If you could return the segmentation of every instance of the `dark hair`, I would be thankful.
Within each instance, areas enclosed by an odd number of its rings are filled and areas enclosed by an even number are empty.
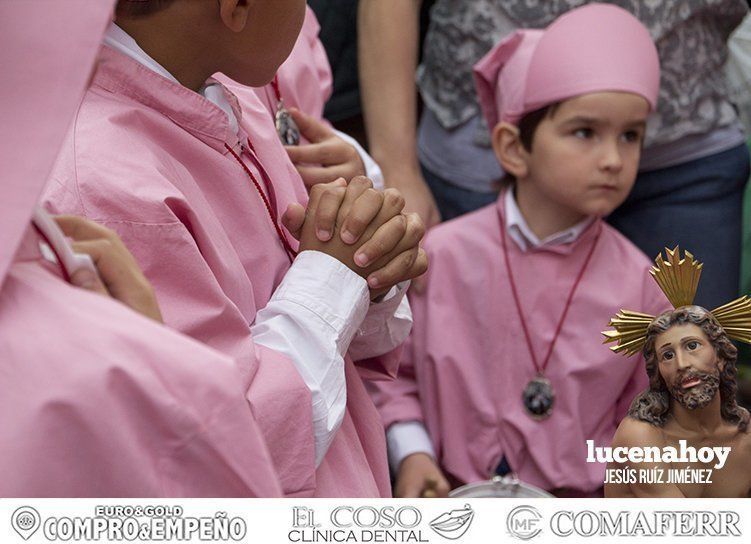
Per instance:
[[[535,133],[540,123],[546,118],[555,114],[560,103],[554,103],[525,114],[518,123],[519,134],[519,138],[523,146],[528,152],[532,151]]]
[[[555,114],[560,104],[561,103],[553,103],[528,113],[523,116],[517,125],[519,130],[519,140],[526,151],[531,152],[533,146],[534,138],[537,128],[544,119]],[[515,176],[506,172],[500,183],[502,187],[510,185],[516,181]]]
[[[128,16],[135,17],[151,15],[169,6],[174,0],[118,0],[116,8],[116,12],[117,16]]]
[[[676,325],[693,324],[701,328],[715,350],[718,358],[724,365],[719,376],[719,391],[721,402],[721,416],[724,420],[736,424],[741,431],[745,431],[749,421],[749,414],[747,410],[739,406],[736,399],[737,387],[736,381],[737,375],[736,365],[737,349],[732,343],[721,326],[710,312],[700,306],[688,306],[663,313],[650,324],[647,330],[647,338],[642,353],[646,363],[646,370],[649,380],[649,388],[634,399],[627,415],[659,427],[665,425],[670,408],[670,392],[659,371],[655,344],[657,336]]]

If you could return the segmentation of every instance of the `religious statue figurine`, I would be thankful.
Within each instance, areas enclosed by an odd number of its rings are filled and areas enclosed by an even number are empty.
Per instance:
[[[687,251],[681,259],[680,249],[666,250],[667,260],[659,255],[651,273],[675,309],[656,317],[622,309],[609,323],[615,330],[604,331],[606,342],[619,342],[612,350],[629,356],[642,351],[650,386],[634,399],[627,415],[617,429],[610,452],[621,454],[608,464],[605,487],[605,497],[748,497],[751,489],[751,435],[748,430],[749,412],[736,403],[737,350],[730,338],[751,344],[751,299],[745,296],[711,311],[692,305],[702,267]]]

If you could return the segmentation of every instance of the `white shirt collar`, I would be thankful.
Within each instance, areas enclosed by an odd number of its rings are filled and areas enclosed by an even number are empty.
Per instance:
[[[160,75],[178,84],[179,82],[175,77],[142,49],[132,37],[115,23],[113,21],[106,31],[103,42],[108,46],[131,58]],[[223,87],[217,82],[210,82],[199,90],[200,94],[225,112],[233,132],[237,134],[239,130],[239,124],[236,116],[224,93]]]
[[[508,188],[504,194],[506,229],[509,235],[521,250],[525,252],[529,249],[567,244],[575,241],[589,225],[593,222],[594,218],[588,217],[568,229],[552,234],[541,240],[533,232],[528,225],[519,208],[515,199],[513,188]]]
[[[179,83],[177,79],[155,60],[146,53],[129,34],[119,27],[116,23],[112,22],[109,26],[104,37],[104,44],[135,60],[144,66],[174,82]]]

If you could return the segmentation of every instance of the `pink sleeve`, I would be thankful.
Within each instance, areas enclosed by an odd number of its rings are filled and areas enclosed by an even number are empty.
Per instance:
[[[320,25],[314,12],[309,6],[306,6],[306,16],[301,35],[308,39],[310,50],[310,57],[311,63],[317,74],[317,81],[320,91],[320,95],[324,103],[328,101],[332,95],[333,85],[333,77],[332,72],[326,51],[319,37],[320,31]]]
[[[164,225],[118,222],[105,225],[117,232],[136,258],[147,277],[153,284],[166,324],[234,358],[238,365],[247,399],[266,442],[285,494],[298,493],[315,487],[315,457],[311,394],[291,361],[284,356],[254,343],[248,321],[231,299],[226,295],[186,226],[180,222]]]
[[[420,421],[424,420],[414,368],[406,356],[401,363],[398,378],[392,381],[372,381],[368,383],[369,391],[380,414],[385,429],[389,428],[392,424],[403,421]],[[405,348],[405,352],[409,351],[410,338]]]
[[[355,361],[355,364],[362,379],[369,381],[383,381],[394,380],[399,372],[401,360],[403,355],[403,344],[390,352],[380,356]]]
[[[403,346],[397,379],[389,381],[369,381],[369,390],[381,416],[385,429],[394,423],[405,421],[423,421],[424,419],[417,380],[416,366],[425,355],[422,348],[425,331],[426,321],[423,317],[427,300],[428,284],[420,296],[410,291],[409,298],[413,314],[413,326],[411,334]],[[429,283],[429,272],[424,282]]]
[[[5,497],[149,497],[153,496],[190,497],[280,496],[281,490],[264,442],[242,394],[233,360],[149,320],[112,300],[68,285],[38,262],[28,261],[15,266],[0,292],[0,344],[3,352],[0,391],[0,412],[14,415],[0,423],[0,494]]]
[[[197,430],[192,433],[190,440],[176,441],[160,464],[160,476],[167,496],[244,496],[247,492],[244,487],[251,486],[258,497],[280,497],[282,492],[279,481],[258,473],[260,468],[267,464],[267,473],[276,474],[276,470],[268,453],[263,434],[253,420],[240,396],[232,397],[228,395],[224,405],[200,406],[192,414],[191,422]],[[178,404],[192,408],[199,403],[192,398]]]

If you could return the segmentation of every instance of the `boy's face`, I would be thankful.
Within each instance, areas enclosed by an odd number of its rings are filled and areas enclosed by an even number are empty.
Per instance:
[[[278,68],[288,57],[297,39],[305,17],[305,0],[248,0],[249,10],[247,23],[241,31],[229,35],[222,71],[230,77],[243,84],[251,86],[263,86],[273,78]]]
[[[526,166],[526,174],[518,182],[531,184],[541,204],[551,208],[558,208],[567,215],[594,216],[606,216],[624,201],[632,188],[636,178],[649,107],[647,100],[636,94],[621,92],[600,92],[579,96],[562,102],[555,111],[540,122],[534,135],[532,149],[522,153]]]

